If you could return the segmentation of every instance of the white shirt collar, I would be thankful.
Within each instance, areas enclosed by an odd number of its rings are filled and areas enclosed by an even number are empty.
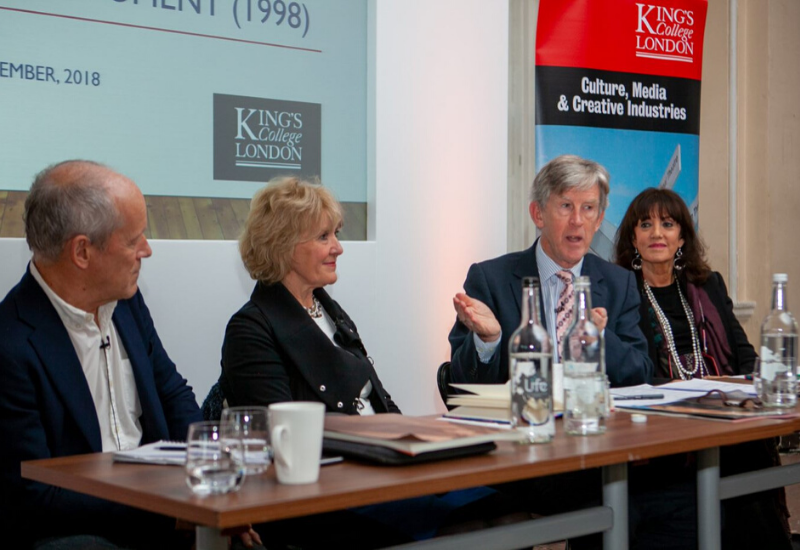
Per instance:
[[[537,239],[535,251],[538,270],[540,278],[543,283],[548,280],[559,272],[565,269],[560,266],[546,254],[541,244],[541,239]],[[584,257],[576,264],[568,269],[572,273],[574,278],[579,277],[581,273]]]
[[[38,283],[51,302],[63,323],[68,328],[74,330],[79,330],[84,328],[89,324],[94,324],[94,315],[79,308],[73,306],[65,301],[49,287],[38,270],[34,262],[30,261],[30,270],[31,274]],[[103,305],[98,308],[98,317],[99,325],[105,329],[109,326],[112,317],[118,301],[114,301]]]

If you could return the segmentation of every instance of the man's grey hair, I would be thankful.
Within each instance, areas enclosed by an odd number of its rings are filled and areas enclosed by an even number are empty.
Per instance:
[[[82,160],[71,160],[49,166],[36,176],[25,202],[24,216],[26,240],[35,257],[54,262],[60,255],[66,242],[78,235],[86,235],[93,244],[104,250],[110,236],[120,226],[121,218],[107,184],[104,164]]]
[[[583,191],[591,189],[595,184],[599,186],[600,196],[599,208],[601,213],[607,209],[609,189],[609,175],[606,169],[598,163],[573,155],[561,155],[551,160],[539,171],[534,180],[530,192],[530,200],[538,203],[541,208],[545,208],[551,194],[561,195],[572,189]]]

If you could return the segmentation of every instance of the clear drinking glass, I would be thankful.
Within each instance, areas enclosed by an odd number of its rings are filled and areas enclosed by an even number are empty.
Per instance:
[[[607,379],[605,374],[598,372],[594,372],[588,375],[572,377],[569,385],[565,384],[565,398],[564,425],[566,433],[573,435],[597,435],[605,432],[605,421],[608,415],[608,402]]]
[[[255,475],[263,473],[268,469],[271,459],[271,452],[269,436],[268,411],[266,407],[232,407],[223,410],[220,423],[224,437],[239,439],[241,443],[242,454],[241,459],[244,464],[247,475]]]
[[[756,358],[753,372],[754,388],[765,407],[791,408],[795,406],[797,402],[798,383],[797,376],[797,366],[786,368],[786,362],[781,359],[776,360],[774,356],[764,355],[768,358]],[[787,347],[794,347],[797,336],[795,335],[792,342],[792,337],[784,337],[784,339],[791,342]],[[764,353],[764,345],[761,352]]]
[[[194,493],[199,495],[220,494],[236,491],[241,487],[245,474],[244,465],[241,460],[242,452],[241,443],[239,439],[223,437],[219,422],[205,422],[190,423],[187,439],[187,450],[185,467],[187,484]]]

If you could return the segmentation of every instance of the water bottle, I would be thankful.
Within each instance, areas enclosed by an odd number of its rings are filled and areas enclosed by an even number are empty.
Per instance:
[[[535,277],[524,277],[523,281],[522,296],[522,312],[520,325],[510,337],[509,346],[509,373],[511,393],[511,427],[521,433],[521,443],[543,443],[551,441],[555,434],[555,426],[553,418],[552,383],[552,345],[548,333],[539,321],[539,280]]]
[[[564,424],[566,433],[573,435],[593,435],[605,433],[605,423],[608,412],[608,396],[605,363],[605,346],[601,332],[591,319],[591,294],[589,277],[581,276],[574,283],[575,298],[573,322],[562,341],[561,355],[564,368],[564,381],[565,403]]]
[[[797,356],[796,352],[798,328],[795,319],[788,310],[786,302],[786,285],[789,277],[784,273],[773,274],[772,308],[761,325],[761,339],[760,356],[754,372],[754,385],[759,397],[765,406],[778,407],[794,407],[797,401]]]

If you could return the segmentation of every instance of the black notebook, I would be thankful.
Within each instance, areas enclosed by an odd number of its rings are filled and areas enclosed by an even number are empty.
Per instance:
[[[496,444],[492,442],[487,442],[466,446],[425,452],[414,455],[410,455],[382,446],[325,438],[323,442],[323,452],[330,454],[336,454],[349,458],[374,462],[385,465],[408,465],[469,456],[488,453],[496,449]]]

